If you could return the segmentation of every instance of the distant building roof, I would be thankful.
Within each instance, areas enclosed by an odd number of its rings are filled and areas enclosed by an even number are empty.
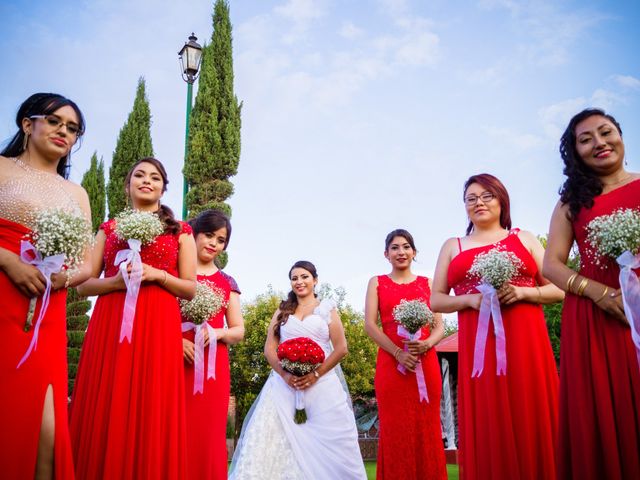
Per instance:
[[[441,340],[440,342],[436,347],[436,351],[445,353],[446,352],[458,352],[458,332],[456,332],[451,335]]]

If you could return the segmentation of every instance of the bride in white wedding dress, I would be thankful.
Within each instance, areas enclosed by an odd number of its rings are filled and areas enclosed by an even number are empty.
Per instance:
[[[273,370],[246,418],[230,470],[229,478],[236,480],[343,480],[367,478],[359,449],[357,431],[347,392],[336,372],[336,366],[348,351],[343,327],[332,300],[317,301],[314,293],[317,277],[315,266],[309,262],[299,261],[294,264],[289,273],[292,290],[275,313],[269,326],[264,350],[265,356]],[[310,337],[324,349],[326,359],[314,372],[302,377],[295,377],[280,366],[276,351],[279,343],[295,337]],[[303,391],[307,422],[300,424],[294,423],[296,391]]]

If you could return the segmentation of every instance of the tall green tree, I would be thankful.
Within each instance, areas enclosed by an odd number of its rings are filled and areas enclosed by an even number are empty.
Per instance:
[[[144,157],[153,156],[153,149],[150,129],[151,123],[151,114],[146,92],[146,86],[144,78],[140,77],[138,82],[136,95],[132,110],[129,115],[126,122],[120,131],[109,172],[109,180],[107,189],[108,197],[109,217],[112,218],[126,207],[126,197],[124,189],[124,180],[129,170],[136,161]]]
[[[99,227],[104,220],[106,211],[106,193],[105,186],[104,163],[102,157],[98,162],[97,153],[95,151],[91,158],[90,168],[84,173],[81,184],[88,193],[91,210],[91,220],[93,233],[97,232]]]
[[[197,96],[191,115],[188,145],[188,154],[183,172],[189,186],[186,202],[189,218],[204,210],[213,208],[231,216],[231,207],[224,201],[232,195],[234,190],[229,178],[237,173],[240,155],[241,107],[234,92],[234,81],[232,47],[232,27],[229,16],[229,6],[226,0],[217,0],[214,7],[213,20],[213,31],[211,43],[204,47]]]

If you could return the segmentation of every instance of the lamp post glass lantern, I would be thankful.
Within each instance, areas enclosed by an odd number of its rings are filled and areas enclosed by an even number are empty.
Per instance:
[[[183,80],[187,83],[187,98],[186,119],[184,163],[188,155],[188,144],[190,117],[192,106],[192,87],[198,75],[202,58],[202,48],[197,42],[197,37],[192,33],[182,48],[178,53],[181,66],[182,76]],[[182,219],[186,220],[187,215],[186,196],[188,192],[188,184],[184,174],[184,164],[183,166],[183,196]]]

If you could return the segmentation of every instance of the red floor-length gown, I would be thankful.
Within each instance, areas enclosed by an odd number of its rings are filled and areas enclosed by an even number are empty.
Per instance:
[[[496,376],[496,346],[493,322],[490,322],[485,351],[484,369],[479,377],[471,378],[478,318],[478,310],[466,309],[458,312],[459,340],[459,365],[458,370],[459,400],[458,404],[460,467],[461,478],[465,480],[485,480],[552,479],[556,477],[555,448],[557,441],[558,393],[559,381],[541,305],[525,302],[519,302],[509,306],[501,305],[506,341],[507,375]],[[460,252],[450,263],[447,282],[457,295],[477,293],[478,280],[469,276],[468,272],[476,256],[498,246],[516,255],[525,266],[510,282],[515,285],[533,287],[539,273],[534,259],[518,237],[518,229],[513,229],[505,239],[497,243]]]
[[[216,367],[215,378],[207,379],[207,361],[209,353],[209,346],[205,347],[204,356],[204,381],[203,392],[194,394],[194,365],[185,362],[185,387],[187,430],[187,455],[190,476],[202,480],[219,480],[226,479],[228,462],[226,444],[226,431],[230,389],[230,371],[227,344],[219,340],[216,349]],[[219,290],[224,294],[225,304],[228,305],[231,292],[241,293],[234,279],[220,270],[212,275],[198,275],[198,281],[206,283]],[[223,328],[226,306],[207,321],[214,328]],[[183,333],[184,338],[194,342],[195,334],[193,329]]]
[[[398,363],[392,355],[382,349],[378,350],[375,379],[375,387],[380,424],[377,464],[377,479],[395,480],[446,479],[447,475],[440,420],[440,406],[442,382],[436,351],[432,348],[420,357],[424,374],[429,402],[420,401],[416,374],[407,371],[404,375],[397,370]],[[403,347],[402,339],[397,333],[397,324],[393,317],[393,308],[403,300],[421,300],[430,305],[430,289],[427,278],[418,276],[415,281],[405,284],[398,284],[384,274],[378,277],[377,291],[380,317],[383,331],[398,347]],[[421,339],[429,337],[428,327],[423,327]]]
[[[629,328],[603,311],[588,298],[567,293],[562,316],[561,357],[560,417],[558,461],[560,479],[599,480],[640,479],[640,370]],[[640,209],[640,180],[636,180],[605,194],[595,197],[593,208],[581,210],[573,223],[573,231],[580,250],[581,266],[580,273],[615,289],[619,288],[619,266],[613,261],[607,262],[604,268],[597,265],[586,241],[586,225],[595,217],[608,214],[619,208]]]
[[[180,312],[176,297],[156,283],[142,285],[138,296],[131,340],[119,342],[125,291],[119,291],[100,296],[96,302],[81,354],[70,412],[70,427],[77,477],[85,480],[106,479],[186,479],[186,423],[184,405],[184,379]],[[178,276],[179,234],[191,234],[191,227],[181,222],[182,231],[175,235],[162,233],[151,244],[141,247],[142,262]],[[117,271],[114,261],[117,251],[128,248],[126,242],[118,240],[114,231],[115,221],[111,220],[100,227],[106,235],[104,254],[105,276],[115,276]]]
[[[74,478],[73,465],[67,420],[67,400],[68,390],[66,344],[66,290],[62,289],[51,293],[48,308],[43,318],[39,332],[37,347],[18,369],[17,365],[29,347],[34,331],[25,332],[24,327],[30,300],[19,291],[5,273],[0,269],[0,478],[11,480],[34,479],[44,399],[48,386],[52,385],[55,417],[54,474],[57,480]],[[30,233],[29,228],[0,217],[0,247],[19,255],[21,240]],[[37,301],[33,319],[34,324],[40,312],[41,300]]]

